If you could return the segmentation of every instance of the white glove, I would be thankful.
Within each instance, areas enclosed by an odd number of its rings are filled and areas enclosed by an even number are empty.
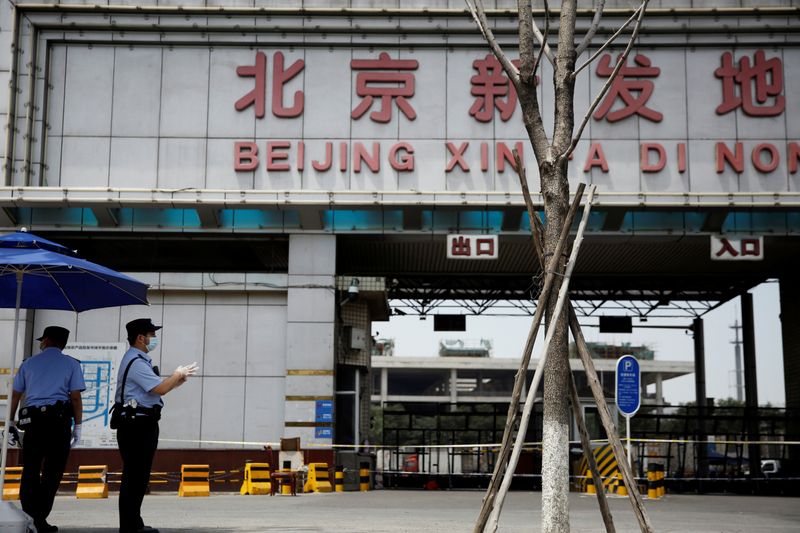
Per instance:
[[[186,378],[189,376],[197,375],[196,374],[199,368],[196,362],[190,363],[192,364],[178,366],[175,371],[175,373],[180,374],[182,378]]]
[[[13,422],[9,424],[8,437],[8,445],[12,447],[17,447],[21,446],[21,440],[19,432],[17,428]]]
[[[81,436],[81,432],[82,428],[81,424],[75,424],[72,431],[72,437],[70,443],[70,447],[73,448],[79,443]]]

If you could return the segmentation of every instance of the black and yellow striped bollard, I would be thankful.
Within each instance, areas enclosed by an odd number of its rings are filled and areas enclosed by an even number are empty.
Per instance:
[[[628,491],[626,485],[622,476],[621,472],[616,472],[617,484],[616,494],[620,496],[628,496]]]
[[[361,462],[360,465],[359,476],[360,486],[359,484],[360,491],[370,491],[370,479],[369,462]]]
[[[23,467],[7,467],[5,472],[2,499],[5,500],[19,500],[20,498],[19,492],[20,492],[21,479],[23,470]]]
[[[335,468],[335,492],[344,492],[344,467],[341,465],[337,465]]]
[[[596,488],[594,483],[592,471],[588,469],[585,473],[586,480],[586,484],[585,486],[587,494],[596,494]]]
[[[654,463],[649,463],[647,470],[647,493],[648,499],[654,499],[658,498],[657,477],[657,470],[656,472],[657,465]]]

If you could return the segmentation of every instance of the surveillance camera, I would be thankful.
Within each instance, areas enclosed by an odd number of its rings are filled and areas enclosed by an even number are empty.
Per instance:
[[[360,282],[357,278],[353,278],[350,283],[348,290],[348,298],[352,300],[357,299],[359,292],[359,286]]]

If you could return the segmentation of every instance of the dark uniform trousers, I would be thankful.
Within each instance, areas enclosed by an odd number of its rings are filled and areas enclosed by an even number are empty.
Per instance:
[[[154,456],[158,443],[159,431],[158,420],[152,416],[137,416],[132,419],[122,421],[117,431],[117,440],[123,464],[119,501],[120,532],[125,533],[142,528],[144,524],[141,515],[141,508],[144,496],[147,490]]]
[[[71,418],[66,416],[42,416],[36,418],[25,430],[23,442],[23,471],[21,479],[20,496],[22,509],[38,523],[44,522],[52,510],[54,499],[61,481],[70,451],[71,431]]]

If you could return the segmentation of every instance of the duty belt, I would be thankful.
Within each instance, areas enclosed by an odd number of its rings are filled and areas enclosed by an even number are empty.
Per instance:
[[[158,405],[151,407],[138,406],[134,407],[131,405],[126,405],[121,408],[123,418],[130,420],[140,417],[152,417],[159,421],[161,412],[162,406]]]
[[[22,408],[19,413],[19,425],[24,426],[29,424],[36,420],[48,418],[65,417],[72,418],[72,405],[68,402],[60,401],[53,404],[38,406],[27,406]]]
[[[136,414],[144,414],[148,416],[153,416],[160,417],[162,406],[156,405],[157,406],[149,407],[138,406],[134,409]]]

